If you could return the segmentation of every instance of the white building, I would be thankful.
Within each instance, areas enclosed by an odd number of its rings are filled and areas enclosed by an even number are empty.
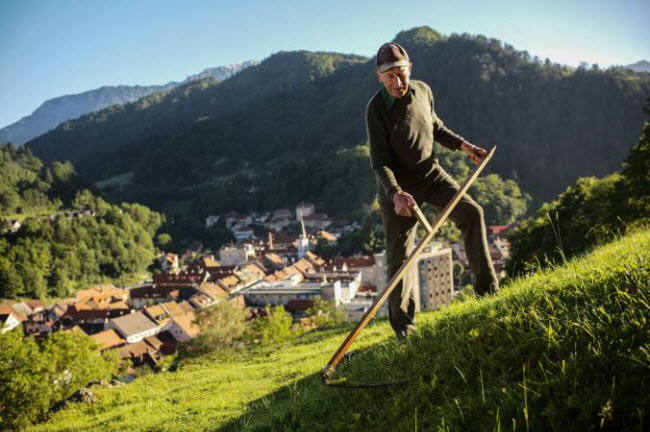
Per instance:
[[[250,240],[254,237],[254,232],[249,226],[245,225],[235,225],[230,229],[238,242],[242,242]]]
[[[420,306],[422,310],[434,310],[450,304],[454,296],[452,250],[448,247],[442,247],[442,245],[433,243],[424,248],[419,258],[417,266],[419,283],[419,290]]]
[[[136,312],[109,320],[108,328],[111,328],[115,330],[129,343],[136,343],[149,336],[152,336],[160,332],[161,329],[159,325],[150,319],[142,312]]]
[[[231,246],[226,246],[222,247],[219,251],[219,259],[222,266],[235,266],[240,264],[255,256],[255,251],[253,245],[249,244],[243,244],[245,245]]]
[[[375,265],[374,266],[374,283],[379,291],[383,290],[387,285],[387,273],[386,254],[385,250],[380,253],[374,254]]]
[[[206,217],[206,228],[208,228],[211,226],[215,225],[219,220],[220,216],[218,215],[210,215]]]
[[[15,313],[10,312],[8,313],[0,313],[0,333],[4,333],[8,332],[20,325],[20,322],[17,317]]]
[[[168,323],[165,329],[170,332],[175,339],[180,342],[185,342],[190,340],[197,336],[200,332],[200,328],[196,322],[196,316],[192,311],[181,315],[173,317]]]
[[[296,210],[296,222],[300,221],[300,215],[304,216],[302,217],[310,216],[315,214],[315,208],[313,204],[311,203],[306,202],[302,202],[297,205]]]

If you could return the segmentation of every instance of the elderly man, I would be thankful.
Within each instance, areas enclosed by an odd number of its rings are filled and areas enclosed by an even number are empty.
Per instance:
[[[447,128],[435,113],[433,95],[428,85],[420,81],[410,80],[412,65],[405,49],[396,43],[386,43],[379,48],[376,59],[376,75],[382,86],[368,103],[366,110],[366,124],[370,147],[371,164],[378,184],[378,198],[385,229],[389,278],[396,273],[414,244],[416,220],[412,214],[411,207],[417,203],[429,203],[440,208],[445,206],[459,188],[457,184],[438,163],[434,149],[434,140],[453,150],[461,150],[477,165],[486,153],[484,149],[474,146]],[[497,290],[498,282],[490,257],[482,208],[466,194],[449,216],[461,230],[470,267],[474,277],[476,294],[485,294]],[[397,286],[389,298],[389,314],[391,324],[399,339],[405,338],[414,328],[415,302],[415,287],[406,281]]]

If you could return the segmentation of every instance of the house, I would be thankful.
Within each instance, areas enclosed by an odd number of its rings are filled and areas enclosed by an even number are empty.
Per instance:
[[[117,318],[111,319],[109,322],[108,327],[114,329],[130,344],[132,344],[140,341],[146,337],[157,333],[161,330],[160,326],[149,318],[142,312],[136,312]]]
[[[11,308],[4,306],[6,307],[0,307],[0,333],[5,333],[12,330],[17,327],[21,324],[15,312]]]
[[[271,252],[267,252],[264,256],[263,260],[266,265],[270,268],[276,270],[283,269],[286,265],[285,261],[281,257],[275,253]]]
[[[253,265],[244,265],[234,271],[234,275],[240,280],[239,288],[243,288],[252,284],[263,278],[266,274],[260,269]]]
[[[127,302],[128,298],[128,291],[125,289],[116,288],[113,284],[103,284],[101,285],[97,285],[83,291],[79,291],[76,295],[76,299],[79,301],[88,302],[92,301],[96,303],[103,302],[111,302],[118,301]]]
[[[281,231],[288,226],[295,222],[292,219],[292,215],[290,211],[286,209],[281,209],[273,212],[270,218],[265,224],[265,228],[276,231]]]
[[[49,319],[47,312],[41,310],[30,315],[23,323],[23,334],[40,336],[52,333],[58,328],[58,324],[55,320]]]
[[[144,340],[147,344],[163,355],[170,355],[175,353],[178,343],[171,333],[169,331],[165,330],[153,336],[146,337]]]
[[[231,230],[237,242],[242,242],[247,241],[253,238],[254,234],[253,229],[246,225],[234,225]]]
[[[183,301],[178,303],[179,308],[185,312],[194,312],[195,310],[195,308],[187,301]]]
[[[229,229],[233,226],[238,224],[243,225],[250,225],[252,222],[252,217],[250,216],[240,214],[234,211],[232,211],[225,215],[226,228]]]
[[[19,302],[11,304],[11,308],[17,313],[19,314],[18,317],[22,316],[27,317],[33,313],[33,311],[29,305],[25,302]]]
[[[318,239],[322,239],[326,241],[328,245],[332,245],[336,244],[338,240],[337,236],[327,231],[323,230],[318,230],[316,236]]]
[[[183,304],[186,303],[197,293],[198,289],[194,287],[189,288],[185,287],[181,287],[172,291],[165,297],[165,301],[172,301],[178,303],[182,307]]]
[[[68,323],[87,324],[99,324],[103,323],[108,319],[125,315],[130,313],[130,307],[123,301],[115,301],[110,303],[106,301],[96,301],[91,300],[87,301],[79,301],[69,304],[66,311],[61,319]]]
[[[69,305],[61,319],[66,325],[84,323],[99,324],[103,324],[107,318],[109,319],[110,310],[106,307],[96,307],[95,303],[90,303],[83,301],[79,301]]]
[[[175,274],[179,272],[179,259],[178,254],[168,253],[162,255],[158,258],[158,262],[159,262],[162,270],[166,273],[173,273]]]
[[[158,304],[145,308],[143,312],[151,319],[159,325],[164,326],[171,318],[171,317],[184,314],[185,312],[177,303],[172,301],[173,302],[169,302]]]
[[[299,203],[296,207],[296,221],[300,223],[300,214],[304,217],[310,216],[314,214],[315,212],[315,208],[313,204],[312,203],[304,202],[304,201]]]
[[[168,287],[193,286],[198,285],[206,281],[210,274],[203,268],[199,266],[192,266],[183,271],[178,274],[153,274],[153,284],[160,287]]]
[[[4,227],[4,231],[7,231],[11,233],[14,233],[18,231],[22,225],[21,224],[17,219],[9,219],[11,220],[7,220]]]
[[[73,303],[76,299],[65,299],[55,304],[48,309],[48,317],[53,320],[57,321],[62,318],[67,310],[69,304]]]
[[[173,318],[166,328],[178,342],[185,342],[190,340],[197,336],[200,332],[200,327],[195,322],[196,318],[195,313],[191,312]]]
[[[24,302],[31,308],[31,309],[33,313],[41,312],[45,310],[46,308],[44,303],[40,300],[28,300]]]
[[[356,271],[361,272],[363,281],[373,284],[377,284],[376,275],[375,258],[372,256],[366,256],[358,255],[353,257],[342,257],[336,258],[333,262],[336,268],[345,271]]]
[[[242,286],[240,279],[236,275],[232,274],[232,275],[227,276],[217,280],[217,283],[229,294],[239,290]]]
[[[206,220],[205,227],[208,228],[214,225],[219,222],[220,216],[218,215],[210,215],[206,217]]]
[[[221,267],[221,263],[219,261],[215,260],[213,255],[207,255],[205,256],[204,256],[199,265],[207,271],[211,273],[212,275],[212,269],[216,269]]]
[[[146,364],[153,367],[153,366],[157,365],[162,358],[162,354],[144,340],[140,340],[138,343],[124,345],[119,349],[119,353],[122,358],[125,359],[131,360],[133,366],[140,366]]]
[[[314,267],[318,268],[322,267],[325,263],[325,260],[324,260],[312,252],[311,251],[307,251],[304,258],[306,259],[313,264]]]
[[[89,336],[98,344],[100,352],[105,350],[122,346],[126,344],[126,342],[114,329],[109,329]]]
[[[153,284],[148,284],[142,286],[130,289],[129,293],[130,295],[130,304],[135,309],[140,309],[148,305],[158,303],[163,301],[173,292],[178,289],[172,286],[160,286]]]
[[[222,266],[236,266],[246,261],[250,258],[255,258],[255,250],[252,244],[244,244],[243,245],[233,246],[234,245],[226,246],[222,247],[219,251],[219,259]]]
[[[285,280],[271,281],[264,280],[242,291],[246,301],[246,305],[250,307],[262,307],[266,305],[273,305],[282,304],[286,306],[291,300],[312,300],[317,296],[323,296],[320,287],[312,287],[306,288],[301,286],[299,281],[290,279]]]
[[[189,301],[189,303],[199,309],[202,309],[215,304],[228,297],[228,293],[221,285],[212,283],[203,283],[197,292]]]
[[[305,227],[317,229],[322,230],[326,229],[332,224],[332,220],[325,214],[311,214],[313,215],[303,217]]]

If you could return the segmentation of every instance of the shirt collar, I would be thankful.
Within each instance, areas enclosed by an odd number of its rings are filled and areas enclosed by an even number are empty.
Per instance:
[[[382,85],[381,90],[381,94],[385,104],[386,108],[386,109],[390,109],[395,103],[397,99],[388,93],[388,92],[385,87],[385,86]],[[409,92],[413,94],[415,94],[415,89],[413,85],[409,84]]]

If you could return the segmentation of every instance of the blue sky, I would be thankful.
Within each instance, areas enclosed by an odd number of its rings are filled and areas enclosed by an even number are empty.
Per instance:
[[[252,59],[261,60],[276,52],[300,49],[333,51],[371,56],[382,42],[390,40],[400,31],[425,24],[444,34],[459,33],[481,34],[499,39],[540,58],[575,66],[582,62],[604,66],[632,63],[643,59],[650,60],[650,4],[649,0],[593,1],[573,0],[520,1],[410,0],[406,1],[362,0],[236,1],[104,0],[0,0],[0,128],[29,114],[47,99],[110,85],[160,84],[182,79],[207,67],[225,65]]]

